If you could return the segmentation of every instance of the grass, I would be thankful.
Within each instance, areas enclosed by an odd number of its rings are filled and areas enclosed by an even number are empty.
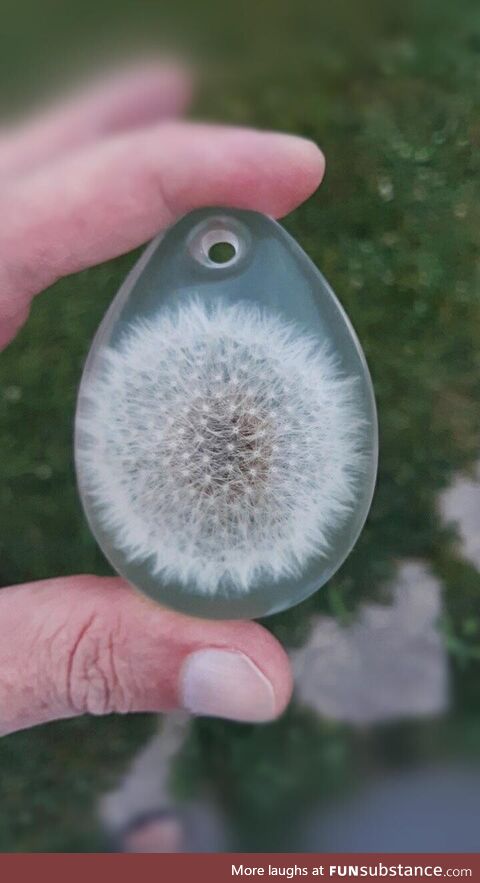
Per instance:
[[[344,2],[327,8],[303,0],[289,5],[246,3],[236,14],[211,0],[198,6],[181,0],[167,25],[172,33],[180,34],[210,60],[208,77],[195,109],[197,116],[296,132],[318,140],[327,156],[328,174],[320,191],[284,223],[326,275],[352,318],[369,360],[378,400],[381,430],[381,456],[378,488],[369,521],[356,550],[328,587],[297,608],[268,620],[267,625],[289,646],[305,640],[313,611],[328,612],[346,621],[365,597],[382,597],[385,581],[403,557],[422,557],[442,578],[445,591],[444,629],[451,660],[453,711],[446,720],[370,730],[361,736],[345,727],[322,722],[294,706],[281,722],[259,729],[218,722],[197,722],[175,772],[175,788],[186,795],[208,781],[251,844],[260,829],[259,847],[275,844],[285,815],[307,801],[353,785],[361,769],[438,756],[477,756],[480,752],[480,576],[459,558],[454,531],[439,522],[435,500],[458,469],[469,470],[478,456],[480,375],[480,310],[478,274],[480,100],[478,90],[480,7],[469,0],[393,4]],[[129,255],[59,283],[36,301],[30,321],[0,361],[0,507],[1,577],[4,584],[81,571],[109,572],[81,517],[72,468],[72,422],[77,384],[93,332],[135,255]],[[92,813],[96,795],[107,787],[153,726],[147,717],[61,722],[0,741],[0,851],[82,851],[98,847]],[[111,25],[149,31],[151,44],[162,44],[165,23],[159,10],[106,5],[111,13],[78,29],[76,52],[88,42],[89,26],[100,41]],[[52,57],[50,73],[62,62],[63,33],[69,36],[74,57],[73,25],[57,23],[56,37],[43,47]],[[21,60],[5,47],[2,64],[18,90]],[[40,37],[28,44],[24,45],[47,71]],[[18,13],[11,11],[12,28],[18,24]]]

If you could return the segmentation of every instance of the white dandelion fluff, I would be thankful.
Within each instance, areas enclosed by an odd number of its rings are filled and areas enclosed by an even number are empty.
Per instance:
[[[220,301],[207,306],[195,299],[163,312],[157,318],[139,321],[102,352],[101,370],[87,379],[82,395],[84,404],[79,423],[81,441],[77,454],[83,482],[104,529],[128,560],[148,560],[154,573],[206,594],[224,591],[246,593],[258,579],[273,580],[299,574],[313,556],[328,555],[330,537],[352,510],[363,465],[360,440],[362,423],[355,401],[355,380],[342,375],[331,352],[303,330],[265,310],[242,303],[231,306]]]

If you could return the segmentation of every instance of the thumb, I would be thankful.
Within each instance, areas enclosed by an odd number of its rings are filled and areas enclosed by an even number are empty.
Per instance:
[[[161,712],[181,707],[195,714],[258,722],[270,720],[282,712],[290,697],[291,677],[287,655],[270,633],[256,623],[241,621],[204,621],[166,610],[133,590],[120,579],[77,576],[10,587],[0,591],[0,735],[52,720],[86,713],[99,714],[148,711]]]

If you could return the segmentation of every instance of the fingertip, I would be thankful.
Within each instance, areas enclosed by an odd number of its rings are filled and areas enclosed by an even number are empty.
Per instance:
[[[285,167],[282,177],[282,187],[278,187],[277,202],[272,213],[276,217],[281,217],[287,214],[303,202],[315,192],[321,183],[325,172],[325,157],[316,143],[309,139],[292,135],[281,135],[276,137],[283,140],[283,144],[278,146],[279,156],[281,147],[282,161]]]
[[[249,634],[248,649],[252,659],[268,679],[272,686],[275,699],[274,712],[274,717],[281,715],[287,706],[291,698],[293,687],[293,679],[290,661],[286,652],[280,643],[268,629],[257,623],[247,621],[246,626]]]
[[[259,723],[272,721],[282,713],[287,705],[292,691],[292,677],[288,657],[276,640],[267,630],[257,624],[240,622],[233,624],[223,624],[217,645],[210,643],[192,651],[185,657],[179,673],[179,701],[182,707],[195,715],[219,717],[238,721]],[[230,626],[231,630],[230,641],[224,630]]]
[[[215,182],[207,178],[209,190],[219,191],[217,201],[226,201],[235,207],[255,210],[274,217],[282,217],[296,208],[316,190],[321,182],[325,168],[325,159],[319,147],[311,140],[292,134],[238,128],[229,130],[217,130],[221,149]],[[198,204],[206,204],[204,185],[198,188]]]
[[[156,100],[158,110],[163,117],[168,117],[169,113],[180,115],[186,110],[192,100],[195,78],[193,69],[187,62],[176,58],[159,60],[147,60],[132,67],[129,72],[124,73],[124,81],[138,101],[142,101],[142,92],[145,101],[145,96],[152,96],[151,102],[154,108]]]

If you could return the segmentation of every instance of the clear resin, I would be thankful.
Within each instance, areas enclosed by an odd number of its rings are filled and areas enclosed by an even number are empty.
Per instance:
[[[295,241],[274,221],[255,212],[208,208],[187,215],[148,247],[116,296],[94,339],[80,386],[76,422],[76,463],[80,493],[91,528],[104,553],[121,576],[160,602],[189,614],[219,618],[264,616],[294,605],[322,586],[344,561],[362,529],[372,499],[377,463],[377,421],[371,381],[363,353],[348,318],[323,277]]]

